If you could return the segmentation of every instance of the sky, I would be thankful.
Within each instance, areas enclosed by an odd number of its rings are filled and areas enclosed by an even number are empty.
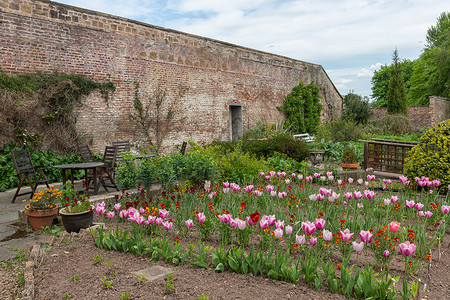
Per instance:
[[[371,78],[375,70],[379,70],[382,65],[391,64],[393,51],[397,48],[400,58],[413,60],[418,58],[426,43],[426,32],[429,27],[435,25],[439,14],[450,10],[449,0],[158,0],[56,0],[58,2],[119,16],[166,28],[193,34],[321,65],[343,96],[351,91],[362,96],[371,96]]]

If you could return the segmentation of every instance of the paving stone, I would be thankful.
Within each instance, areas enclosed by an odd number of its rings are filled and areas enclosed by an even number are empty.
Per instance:
[[[133,272],[133,275],[137,276],[138,278],[142,275],[146,276],[145,277],[145,280],[149,281],[153,281],[157,279],[163,278],[173,273],[171,269],[160,266],[152,266],[152,267],[137,271],[138,272]]]

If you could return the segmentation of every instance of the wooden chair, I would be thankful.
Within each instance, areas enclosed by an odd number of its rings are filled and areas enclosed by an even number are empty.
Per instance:
[[[129,141],[115,141],[117,142],[113,142],[113,146],[117,146],[117,154],[116,161],[118,162],[123,160],[121,153],[128,152],[130,152],[131,148]]]
[[[37,173],[33,165],[29,151],[27,150],[11,150],[12,157],[16,171],[19,181],[19,185],[15,194],[11,202],[14,203],[17,196],[25,195],[30,193],[30,199],[32,198],[35,192],[38,185],[45,183],[48,188],[50,188],[48,183],[52,180],[46,178],[42,170],[39,170],[39,173]],[[31,187],[31,191],[18,194],[24,183],[28,183]]]
[[[181,148],[180,149],[180,153],[183,155],[185,155],[186,147],[187,147],[187,143],[185,140],[182,144]]]
[[[92,162],[96,162],[96,161],[88,145],[83,145],[85,146],[79,146],[79,150],[83,160],[85,163]],[[87,175],[87,179],[86,186],[88,187],[90,183],[93,179],[93,171],[89,169],[89,173]]]
[[[102,162],[106,165],[100,168],[99,172],[99,181],[103,186],[107,192],[107,187],[111,187],[116,189],[117,191],[119,190],[114,180],[114,174],[116,163],[117,154],[118,148],[117,146],[106,146]],[[106,185],[105,180],[106,179],[110,181],[110,185]]]

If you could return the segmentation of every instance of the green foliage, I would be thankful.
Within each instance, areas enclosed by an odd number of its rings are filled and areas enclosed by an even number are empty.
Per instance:
[[[29,149],[31,158],[34,166],[36,170],[43,169],[46,177],[55,181],[62,181],[62,172],[58,169],[52,168],[52,166],[56,165],[72,163],[79,163],[83,162],[81,156],[78,154],[70,154],[64,157],[58,155],[52,151],[40,151],[32,152],[32,149]],[[11,142],[0,148],[0,191],[2,192],[10,188],[17,187],[19,182],[16,173],[12,159],[11,149],[19,149],[14,142]],[[77,180],[83,178],[83,171],[74,172],[74,176]]]
[[[399,114],[400,115],[387,115],[380,119],[376,120],[370,120],[370,124],[380,129],[381,134],[394,135],[402,135],[406,133],[411,133],[414,131],[412,127],[409,119],[407,116]]]
[[[156,156],[155,158],[143,158],[140,160],[139,171],[139,175],[140,181],[145,189],[148,190],[150,189],[152,184],[156,181],[158,167],[156,163],[154,162],[158,160]]]
[[[139,169],[135,162],[135,157],[132,153],[128,152],[122,155],[122,160],[118,164],[116,170],[117,183],[120,189],[131,189],[136,187],[139,174]]]
[[[340,161],[343,155],[343,151],[345,146],[351,147],[356,155],[356,159],[354,162],[363,162],[363,152],[364,146],[363,142],[338,142],[334,143],[331,141],[326,141],[322,139],[321,141],[316,143],[315,146],[316,149],[321,149],[325,150],[324,157],[333,159],[337,161]]]
[[[391,69],[391,73],[387,98],[387,112],[390,114],[396,114],[400,113],[407,114],[406,105],[406,94],[404,82],[399,61],[398,52],[396,48],[393,54],[393,63]]]
[[[186,153],[187,166],[186,167],[185,178],[193,183],[202,183],[207,180],[216,180],[218,177],[218,168],[216,163],[213,159],[209,157],[202,151],[197,150],[190,152]]]
[[[269,157],[267,160],[271,170],[282,171],[286,172],[287,173],[302,173],[307,164],[306,162],[298,162],[295,160],[289,157],[285,154],[274,152],[273,156]]]
[[[363,136],[362,128],[352,121],[343,119],[337,119],[332,121],[328,124],[322,125],[328,128],[323,130],[329,131],[329,137],[333,142],[356,141],[360,140]]]
[[[351,120],[357,124],[366,124],[369,118],[373,113],[370,108],[370,105],[367,97],[362,98],[361,96],[353,93],[350,93],[344,96],[344,109],[345,109],[341,118]]]
[[[349,146],[345,146],[343,149],[342,157],[341,158],[341,162],[344,163],[349,164],[357,162],[356,154],[353,148]]]
[[[284,105],[277,108],[286,114],[286,126],[291,128],[292,131],[296,133],[314,133],[317,127],[320,123],[320,115],[322,107],[320,103],[318,87],[313,82],[305,86],[303,82],[293,88],[291,93],[286,96]]]
[[[450,183],[450,119],[440,123],[435,127],[427,131],[421,138],[419,144],[411,149],[405,161],[404,170],[404,175],[411,179],[424,176],[441,181],[441,188],[445,191]]]

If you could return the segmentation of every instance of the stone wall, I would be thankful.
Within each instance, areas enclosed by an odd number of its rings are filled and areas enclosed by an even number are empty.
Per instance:
[[[134,111],[133,104],[136,81],[140,86],[139,98],[147,101],[157,86],[167,90],[169,99],[174,99],[180,90],[187,91],[176,106],[180,111],[174,130],[165,137],[164,146],[169,152],[184,140],[190,139],[199,142],[230,139],[229,104],[242,104],[242,119],[244,131],[263,119],[272,124],[284,116],[275,108],[283,103],[285,97],[301,80],[307,84],[313,81],[319,85],[321,101],[324,107],[321,118],[323,122],[342,114],[342,98],[324,70],[320,65],[308,63],[223,42],[163,28],[119,17],[44,0],[0,0],[0,68],[10,74],[20,74],[39,71],[46,72],[56,71],[82,74],[96,81],[112,81],[117,87],[113,97],[107,101],[95,93],[84,99],[83,105],[77,108],[78,118],[77,126],[85,140],[98,150],[115,140],[143,140],[143,135],[128,116]]]
[[[421,128],[425,127],[429,128],[433,127],[439,123],[450,118],[450,99],[434,96],[429,96],[429,102],[430,102],[429,106],[411,106],[407,107],[407,113],[410,120],[412,126],[416,128]],[[380,107],[378,108],[372,108],[373,114],[370,119],[380,119],[387,114],[387,107]]]

